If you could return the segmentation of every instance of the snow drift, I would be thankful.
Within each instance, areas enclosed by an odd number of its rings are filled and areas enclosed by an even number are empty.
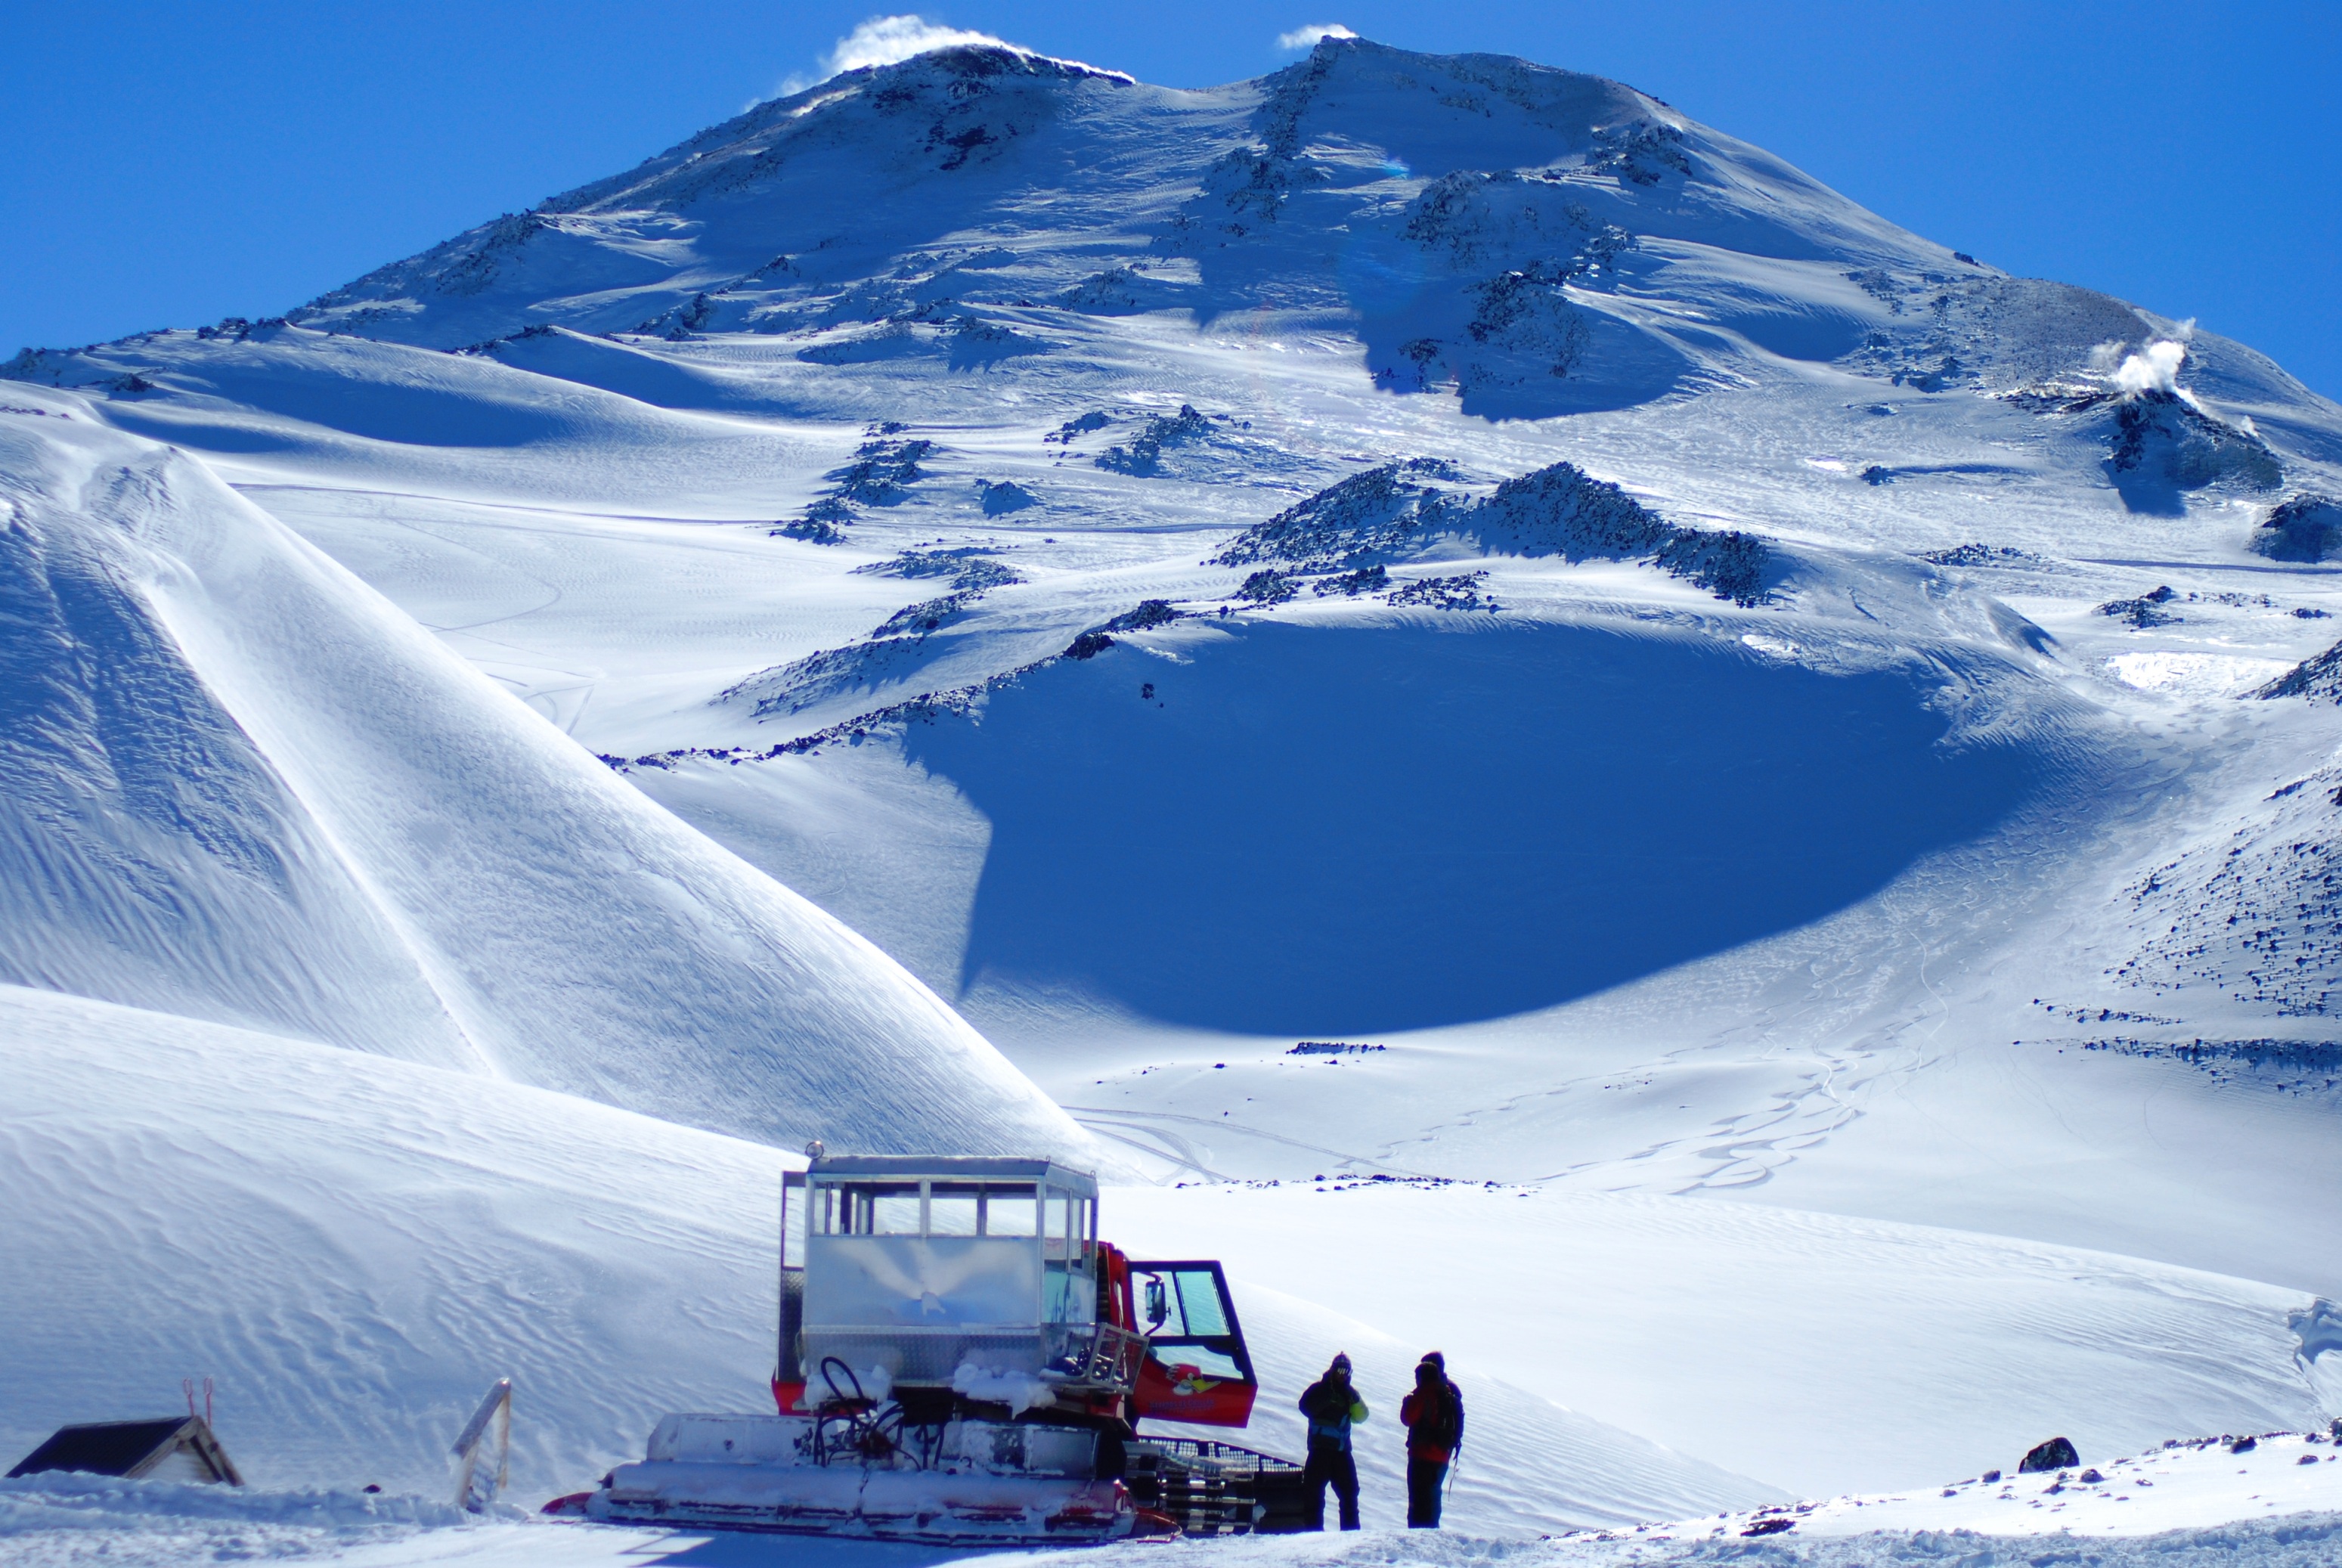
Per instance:
[[[508,1077],[698,1125],[789,1144],[824,1134],[866,1148],[1085,1149],[1087,1141],[947,1007],[873,946],[646,801],[375,594],[179,454],[102,429],[61,403],[52,414],[0,421],[12,613],[1,648],[10,695],[0,977]]]
[[[586,1485],[639,1446],[667,1411],[769,1409],[775,1304],[776,1177],[794,1156],[535,1089],[51,994],[0,986],[0,1034],[9,1041],[11,1095],[0,1113],[0,1205],[15,1216],[0,1308],[14,1329],[0,1343],[0,1451],[25,1453],[64,1421],[167,1412],[188,1373],[217,1378],[222,1437],[258,1488],[384,1486],[445,1496],[445,1448],[491,1380],[515,1380],[514,1496],[529,1503]],[[1780,1493],[1503,1385],[1482,1382],[1474,1417],[1499,1484],[1460,1501],[1460,1522],[1517,1533],[1758,1503]],[[1306,1302],[1236,1283],[1256,1346],[1280,1383],[1299,1376],[1335,1332],[1386,1383],[1408,1364],[1398,1343]],[[1566,1454],[1584,1474],[1576,1484],[1540,1486],[1536,1455]],[[1368,1469],[1395,1483],[1386,1455]]]

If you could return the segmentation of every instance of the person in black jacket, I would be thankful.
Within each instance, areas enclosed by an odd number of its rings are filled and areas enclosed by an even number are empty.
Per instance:
[[[1436,1528],[1440,1521],[1443,1486],[1452,1461],[1463,1443],[1464,1413],[1460,1390],[1445,1374],[1443,1354],[1436,1351],[1426,1353],[1416,1370],[1416,1388],[1403,1401],[1400,1418],[1407,1429],[1408,1527]]]
[[[1331,1483],[1339,1508],[1340,1529],[1346,1531],[1359,1530],[1358,1483],[1351,1445],[1350,1426],[1369,1418],[1367,1408],[1350,1383],[1351,1363],[1346,1353],[1336,1353],[1324,1376],[1302,1393],[1297,1406],[1307,1419],[1306,1457],[1304,1480],[1311,1500],[1312,1529],[1324,1530],[1325,1487]]]

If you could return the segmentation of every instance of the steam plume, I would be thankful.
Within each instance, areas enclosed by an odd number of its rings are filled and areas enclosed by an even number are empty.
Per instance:
[[[1315,24],[1295,28],[1279,35],[1276,41],[1277,48],[1287,51],[1310,49],[1323,37],[1344,39],[1356,38],[1357,35],[1348,26],[1339,24]]]
[[[951,27],[912,13],[869,17],[836,41],[811,74],[792,74],[776,87],[776,96],[788,96],[846,71],[896,64],[936,49],[972,45],[1005,48],[1023,55],[1045,59],[1035,51],[982,32]]]
[[[2188,352],[2185,344],[2165,338],[2148,343],[2142,350],[2128,355],[2113,375],[2116,385],[2126,394],[2154,391],[2168,394],[2177,393],[2176,376]]]

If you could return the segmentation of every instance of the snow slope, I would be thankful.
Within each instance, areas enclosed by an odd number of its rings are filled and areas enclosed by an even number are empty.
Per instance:
[[[0,1130],[12,1267],[0,1285],[8,1315],[0,1441],[16,1458],[65,1422],[168,1413],[185,1375],[215,1377],[221,1436],[253,1485],[387,1486],[453,1498],[443,1453],[492,1381],[515,1378],[514,1486],[525,1496],[550,1493],[631,1453],[646,1410],[743,1400],[770,1366],[768,1200],[786,1157],[767,1149],[494,1078],[18,987],[0,989],[12,1086]]]
[[[2057,1430],[2099,1455],[2215,1430],[2314,1427],[2338,1413],[2327,1302],[2342,1298],[2331,841],[2342,591],[2316,520],[2342,491],[2342,414],[2252,351],[2077,286],[2014,277],[1870,215],[1770,156],[1620,85],[1494,56],[1430,57],[1337,38],[1276,76],[1193,94],[982,47],[849,74],[267,321],[20,355],[0,415],[24,613],[5,645],[45,716],[10,734],[10,980],[371,1053],[352,1072],[467,1070],[793,1147],[1061,1147],[1179,1185],[1116,1193],[1126,1238],[1231,1257],[1281,1385],[1345,1340],[1364,1366],[1443,1343],[1519,1434],[1474,1460],[1457,1517],[1486,1532],[1742,1508],[1775,1493],[1887,1493],[1997,1465]],[[1871,1546],[1733,1545],[1785,1561],[1924,1560],[1966,1553],[1959,1511]],[[2185,1536],[2139,1552],[2314,1560],[2331,1525]],[[766,1332],[761,1284],[670,1361]],[[425,1553],[566,1553],[579,1535],[436,1537]],[[1714,1553],[1689,1541],[1552,1545],[1565,1562]],[[634,1429],[581,1408],[558,1433],[581,1463]],[[1469,1184],[1329,1192],[1376,1174]],[[2175,1528],[2261,1513],[2227,1494]],[[595,1355],[639,1343],[608,1324],[576,1336]],[[711,1193],[711,1232],[760,1223]]]
[[[0,1192],[13,1265],[0,1281],[0,1311],[15,1328],[0,1346],[0,1449],[25,1453],[65,1420],[167,1412],[185,1374],[216,1378],[222,1438],[253,1485],[447,1494],[444,1453],[485,1388],[499,1375],[515,1382],[514,1495],[530,1504],[587,1484],[638,1448],[668,1410],[769,1408],[776,1175],[793,1156],[539,1089],[26,988],[0,987],[0,1035],[9,1042],[11,1096],[0,1115]],[[1610,1523],[1777,1499],[1782,1493],[1493,1381],[1474,1404],[1492,1457],[1486,1483],[1458,1503],[1459,1521],[1508,1533]],[[1413,1363],[1408,1348],[1316,1303],[1239,1282],[1260,1362],[1282,1389],[1343,1340],[1364,1372],[1395,1385]],[[1365,1466],[1384,1493],[1404,1489],[1388,1443]],[[1299,1419],[1280,1401],[1262,1436],[1294,1445]],[[1544,1468],[1558,1458],[1575,1475],[1556,1487]],[[0,1539],[17,1527],[0,1501]]]
[[[1579,164],[1626,170],[1651,185],[1695,157],[1713,180],[1676,192],[1656,233],[1725,239],[1740,251],[1799,260],[1822,253],[1950,260],[1760,152],[1699,126],[1621,84],[1495,56],[1431,58],[1353,40],[1323,44],[1308,61],[1263,81],[1199,93],[1161,89],[1079,66],[977,47],[936,51],[896,66],[849,72],[805,93],[764,104],[626,172],[505,217],[320,298],[293,320],[393,340],[450,348],[545,324],[587,331],[773,329],[778,320],[841,319],[852,307],[826,295],[839,284],[894,298],[1006,300],[1076,289],[1075,304],[1106,313],[1197,301],[1226,309],[1256,278],[1245,246],[1209,245],[1196,289],[1157,288],[1076,258],[1146,249],[1159,224],[1188,235],[1217,222],[1237,236],[1282,221],[1332,230],[1329,219],[1460,171]],[[952,244],[980,225],[991,244],[913,292],[886,287],[879,269],[906,252]],[[1371,249],[1348,256],[1343,285],[1388,305],[1405,297],[1404,263]],[[1208,194],[1185,202],[1165,189],[1134,205],[1130,186],[1175,145]],[[1588,225],[1611,215],[1598,184],[1572,185]]]
[[[8,1423],[0,1438],[25,1448],[71,1413],[135,1413],[167,1398],[180,1372],[217,1375],[232,1448],[257,1483],[434,1489],[442,1443],[488,1379],[511,1374],[522,1393],[514,1486],[524,1500],[560,1490],[630,1452],[662,1410],[753,1403],[769,1354],[770,1193],[780,1155],[577,1100],[382,1058],[13,987],[3,994],[15,1091],[5,1124],[13,1255]],[[1359,1434],[1376,1519],[1400,1490],[1389,1409],[1424,1339],[1438,1337],[1468,1388],[1475,1433],[1459,1524],[1504,1530],[1627,1523],[1764,1500],[1768,1488],[1729,1473],[1741,1466],[1807,1493],[1879,1476],[1983,1468],[2057,1428],[2098,1455],[2148,1430],[2297,1423],[2317,1398],[2297,1355],[2307,1298],[2245,1283],[1999,1241],[1716,1204],[1370,1184],[1322,1194],[1305,1188],[1126,1189],[1110,1194],[1111,1232],[1141,1253],[1186,1253],[1206,1243],[1226,1256],[1269,1388],[1255,1441],[1291,1451],[1299,1436],[1286,1394],[1342,1348],[1379,1413]],[[1849,1427],[1841,1403],[1850,1384],[1887,1407],[1928,1410],[1924,1427]],[[1344,1258],[1366,1235],[1418,1267],[1357,1273]],[[1459,1312],[1449,1281],[1461,1276],[1513,1307]]]
[[[1236,1276],[1295,1294],[1337,1287],[1340,1309],[1601,1420],[1807,1497],[1887,1489],[1907,1478],[2010,1469],[2035,1443],[2062,1433],[2097,1459],[2152,1445],[2171,1432],[2291,1430],[2321,1423],[2322,1398],[2295,1323],[2314,1307],[2308,1293],[2038,1243],[1744,1203],[1503,1187],[1338,1181],[1271,1186],[1232,1184],[1116,1192],[1123,1232],[1170,1255],[1215,1248]],[[1357,1266],[1361,1238],[1372,1238],[1373,1268]]]
[[[7,417],[9,532],[22,609],[7,647],[23,717],[10,727],[9,979],[474,1070],[786,1144],[845,1124],[869,1145],[1085,1148],[1087,1141],[949,1009],[866,943],[652,806],[355,580],[182,455],[104,429],[63,404]]]

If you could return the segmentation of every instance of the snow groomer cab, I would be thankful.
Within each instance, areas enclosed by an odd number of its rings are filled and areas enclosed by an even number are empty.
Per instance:
[[[1224,1533],[1296,1528],[1303,1523],[1297,1465],[1210,1439],[1142,1433],[1142,1422],[1226,1428],[1246,1426],[1259,1386],[1224,1273],[1214,1261],[1136,1261],[1100,1237],[1095,1177],[1045,1159],[816,1155],[783,1179],[779,1332],[772,1416],[669,1415],[657,1425],[643,1463],[620,1466],[586,1507],[591,1516],[615,1521],[867,1535],[944,1543],[1103,1541],[1136,1533]]]

